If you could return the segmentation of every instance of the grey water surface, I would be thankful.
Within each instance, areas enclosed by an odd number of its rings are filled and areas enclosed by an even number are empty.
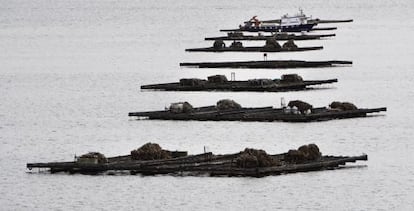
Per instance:
[[[414,83],[414,0],[393,1],[323,0],[261,1],[231,0],[227,1],[165,0],[61,0],[0,0],[0,210],[276,210],[414,210],[414,164],[413,159]],[[234,153],[249,147],[265,149],[269,153],[280,153],[304,144],[317,143],[324,154],[339,155],[357,155],[368,153],[369,161],[353,164],[354,168],[257,178],[197,177],[106,175],[94,176],[44,173],[24,168],[27,162],[66,161],[89,151],[99,151],[108,156],[126,154],[147,142],[155,142],[167,149],[188,151],[192,154],[201,153],[205,145],[214,153]],[[286,13],[295,13],[300,6],[306,14],[325,19],[354,19],[353,23],[331,24],[321,26],[337,26],[336,37],[325,40],[296,42],[300,46],[325,46],[321,51],[289,53],[268,53],[268,59],[353,60],[353,66],[336,68],[275,70],[263,69],[205,69],[179,68],[179,62],[255,60],[262,60],[262,53],[187,53],[184,48],[211,46],[211,42],[203,41],[204,37],[223,35],[217,30],[237,27],[240,23],[254,15],[262,19],[275,19]],[[325,106],[334,100],[349,101],[360,107],[388,107],[387,113],[375,117],[310,123],[210,122],[138,121],[127,116],[128,112],[163,109],[172,102],[187,101],[194,106],[210,105],[223,98],[232,98],[244,106],[279,106],[281,97],[290,100],[300,99],[317,106]],[[139,85],[175,81],[184,77],[204,78],[213,74],[226,74],[229,78],[231,72],[236,72],[236,79],[263,78],[277,78],[286,73],[299,73],[306,79],[338,78],[339,83],[324,86],[319,90],[281,93],[209,92],[162,92],[140,91]],[[258,46],[263,42],[252,42]]]

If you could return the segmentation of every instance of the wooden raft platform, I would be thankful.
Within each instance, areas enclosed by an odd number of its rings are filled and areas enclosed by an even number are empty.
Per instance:
[[[326,31],[333,30],[337,30],[337,27],[316,27],[318,28],[314,28],[310,31]]]
[[[275,92],[292,91],[312,89],[310,86],[326,84],[335,83],[339,81],[337,79],[319,80],[291,81],[289,81],[278,79],[270,80],[272,79],[255,79],[244,81],[230,81],[216,82],[207,80],[199,79],[181,79],[180,82],[168,83],[145,85],[141,86],[141,89],[161,90],[166,91],[210,91],[214,90],[219,91],[245,91],[268,92]]]
[[[253,121],[270,122],[274,121],[293,122],[303,122],[324,121],[336,119],[341,119],[363,117],[367,117],[367,114],[380,112],[388,110],[385,107],[369,109],[365,108],[360,108],[353,110],[342,110],[330,109],[326,107],[312,108],[308,114],[296,113],[287,112],[286,108],[261,107],[253,108],[243,108],[223,110],[218,109],[216,106],[203,107],[193,108],[191,111],[179,113],[170,110],[166,110],[143,112],[132,112],[127,115],[130,116],[153,120],[186,120],[209,121]]]
[[[192,52],[298,52],[305,51],[320,50],[324,48],[321,46],[317,46],[315,47],[308,47],[288,48],[277,48],[257,47],[225,47],[219,48],[211,47],[201,48],[197,48],[185,49],[185,51]]]
[[[330,61],[313,61],[291,60],[267,60],[265,61],[246,61],[224,62],[202,62],[184,63],[180,63],[180,66],[189,66],[201,68],[273,68],[277,69],[292,68],[307,68],[328,67],[344,65],[352,65],[352,61],[328,60]]]
[[[344,23],[353,22],[353,19],[349,19],[337,20],[330,20],[318,19],[313,20],[315,21],[319,24],[332,23]]]
[[[237,35],[232,35],[217,37],[208,37],[204,39],[207,40],[247,40],[252,41],[259,40],[257,41],[266,40],[270,38],[273,38],[277,40],[317,40],[323,38],[333,37],[337,35],[333,34],[317,35],[305,35],[285,34],[277,34],[275,35],[260,35],[256,36],[250,35],[241,35],[235,36]]]
[[[256,177],[294,173],[337,169],[349,162],[364,161],[368,159],[368,155],[354,156],[322,156],[315,160],[299,162],[292,162],[287,159],[288,153],[269,155],[277,164],[272,166],[264,167],[259,166],[255,167],[240,167],[237,160],[243,152],[233,154],[221,155],[214,155],[212,152],[169,159],[155,160],[133,160],[131,155],[120,156],[108,158],[106,163],[83,163],[75,161],[71,162],[28,163],[25,165],[30,170],[34,168],[47,169],[52,173],[61,172],[91,174],[95,174],[104,173],[108,171],[128,171],[132,174],[152,175],[163,174],[168,174],[182,176],[196,176],[200,175],[217,176],[233,176]]]

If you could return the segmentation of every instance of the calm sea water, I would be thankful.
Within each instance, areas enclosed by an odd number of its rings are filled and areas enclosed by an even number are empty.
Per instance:
[[[413,158],[414,90],[414,51],[413,46],[414,2],[410,0],[400,1],[321,1],[248,1],[242,0],[220,1],[178,1],[80,0],[74,1],[30,0],[2,0],[0,6],[0,190],[0,210],[196,210],[228,209],[233,210],[412,210],[414,206],[414,167]],[[256,178],[231,178],[110,175],[94,176],[40,173],[25,169],[26,162],[40,162],[72,160],[75,155],[97,150],[110,157],[127,153],[147,142],[156,142],[166,149],[188,150],[191,154],[200,153],[206,145],[213,153],[233,153],[248,147],[261,148],[270,153],[278,153],[309,143],[317,143],[324,154],[345,155],[368,154],[370,160],[346,169]],[[337,37],[328,40],[297,42],[301,46],[323,45],[325,50],[312,52],[269,54],[268,59],[353,60],[353,67],[283,70],[244,70],[179,68],[178,62],[262,59],[262,53],[186,53],[184,48],[208,46],[212,43],[203,41],[204,37],[222,35],[217,31],[222,28],[233,28],[255,14],[264,19],[274,19],[285,13],[295,13],[299,7],[315,17],[330,19],[354,19],[354,23],[338,24]],[[232,98],[244,106],[279,106],[281,96],[287,100],[302,99],[316,106],[325,106],[334,100],[350,101],[361,107],[388,107],[386,114],[370,118],[341,120],[301,124],[281,123],[137,121],[128,117],[127,112],[163,109],[168,103],[186,100],[196,106],[210,105],[223,98]],[[323,86],[323,90],[281,93],[177,92],[141,92],[139,86],[143,84],[175,81],[183,77],[204,77],[214,74],[225,74],[229,77],[234,70],[237,79],[262,78],[276,78],[285,73],[299,73],[306,79],[338,78],[339,83]]]

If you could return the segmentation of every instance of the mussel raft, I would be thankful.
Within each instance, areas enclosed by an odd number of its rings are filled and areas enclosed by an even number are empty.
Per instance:
[[[245,81],[230,81],[223,75],[208,76],[207,80],[195,78],[188,78],[180,79],[180,82],[146,85],[141,86],[141,89],[148,89],[170,91],[209,91],[213,90],[226,91],[257,91],[276,92],[300,90],[311,89],[309,86],[333,83],[337,82],[337,79],[319,80],[303,80],[302,77],[296,74],[285,74],[279,79],[252,79]]]
[[[344,165],[349,162],[364,161],[368,159],[367,155],[355,156],[324,156],[320,153],[318,145],[313,144],[305,145],[293,150],[281,154],[269,155],[263,150],[247,148],[239,153],[222,155],[216,155],[210,152],[194,155],[187,155],[187,152],[182,151],[173,156],[171,151],[163,150],[158,144],[148,143],[134,151],[129,155],[106,158],[102,153],[89,153],[78,158],[74,161],[70,162],[28,163],[26,165],[30,170],[34,168],[45,169],[49,169],[51,173],[62,172],[90,174],[96,174],[117,171],[127,171],[131,174],[153,175],[162,174],[167,174],[183,176],[197,176],[201,175],[216,176],[233,176],[262,177],[270,175],[276,175],[300,172],[318,171],[328,169],[336,169]]]
[[[281,108],[266,107],[248,108],[241,107],[241,105],[232,100],[224,99],[217,102],[217,105],[194,108],[187,102],[172,103],[170,107],[160,111],[138,112],[132,112],[127,115],[137,117],[141,119],[176,120],[186,120],[209,121],[262,121],[269,122],[273,121],[296,122],[302,122],[323,121],[337,119],[353,118],[362,117],[366,117],[368,113],[372,113],[386,111],[386,107],[368,109],[366,108],[358,108],[351,103],[343,102],[332,102],[329,107],[321,107],[315,108],[310,104],[298,100],[290,101],[288,105]]]
[[[235,41],[227,48],[225,44],[222,40],[217,40],[214,42],[212,47],[200,48],[195,48],[187,49],[184,51],[195,52],[292,52],[303,51],[320,50],[324,48],[322,46],[308,47],[298,47],[292,39],[281,45],[273,38],[268,38],[264,46],[248,47],[244,47],[241,42]]]
[[[296,68],[311,68],[332,67],[350,65],[352,65],[352,61],[342,61],[338,60],[322,61],[313,61],[291,60],[266,60],[264,61],[243,61],[221,62],[188,62],[180,63],[180,66],[192,67],[205,68],[268,68],[275,69]]]
[[[238,32],[242,31],[247,32],[271,32],[275,33],[276,32],[280,32],[279,30],[275,29],[268,28],[268,29],[261,28],[257,27],[252,27],[247,29],[247,28],[229,29],[220,29],[220,32]],[[337,27],[315,27],[309,30],[310,31],[324,31],[333,30],[337,30]],[[296,31],[292,31],[287,30],[282,32],[298,32]]]
[[[230,32],[226,34],[228,35],[227,36],[215,37],[206,37],[205,40],[251,40],[249,41],[258,40],[266,40],[270,38],[273,38],[277,40],[317,40],[323,38],[333,37],[337,35],[333,34],[313,35],[300,35],[283,33],[279,33],[272,35],[261,35],[261,34],[256,36],[250,35],[245,35],[241,32]]]
[[[193,52],[296,52],[303,51],[320,50],[324,48],[321,46],[311,47],[307,47],[287,48],[276,48],[256,47],[246,47],[240,46],[242,47],[231,47],[217,48],[213,47],[201,48],[197,48],[187,49],[184,51]]]

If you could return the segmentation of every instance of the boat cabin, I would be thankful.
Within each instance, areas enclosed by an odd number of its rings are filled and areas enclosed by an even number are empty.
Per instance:
[[[300,9],[298,14],[293,16],[289,16],[288,14],[283,15],[281,18],[280,26],[293,26],[306,24],[309,22],[307,22],[309,18],[304,14],[302,9]]]

